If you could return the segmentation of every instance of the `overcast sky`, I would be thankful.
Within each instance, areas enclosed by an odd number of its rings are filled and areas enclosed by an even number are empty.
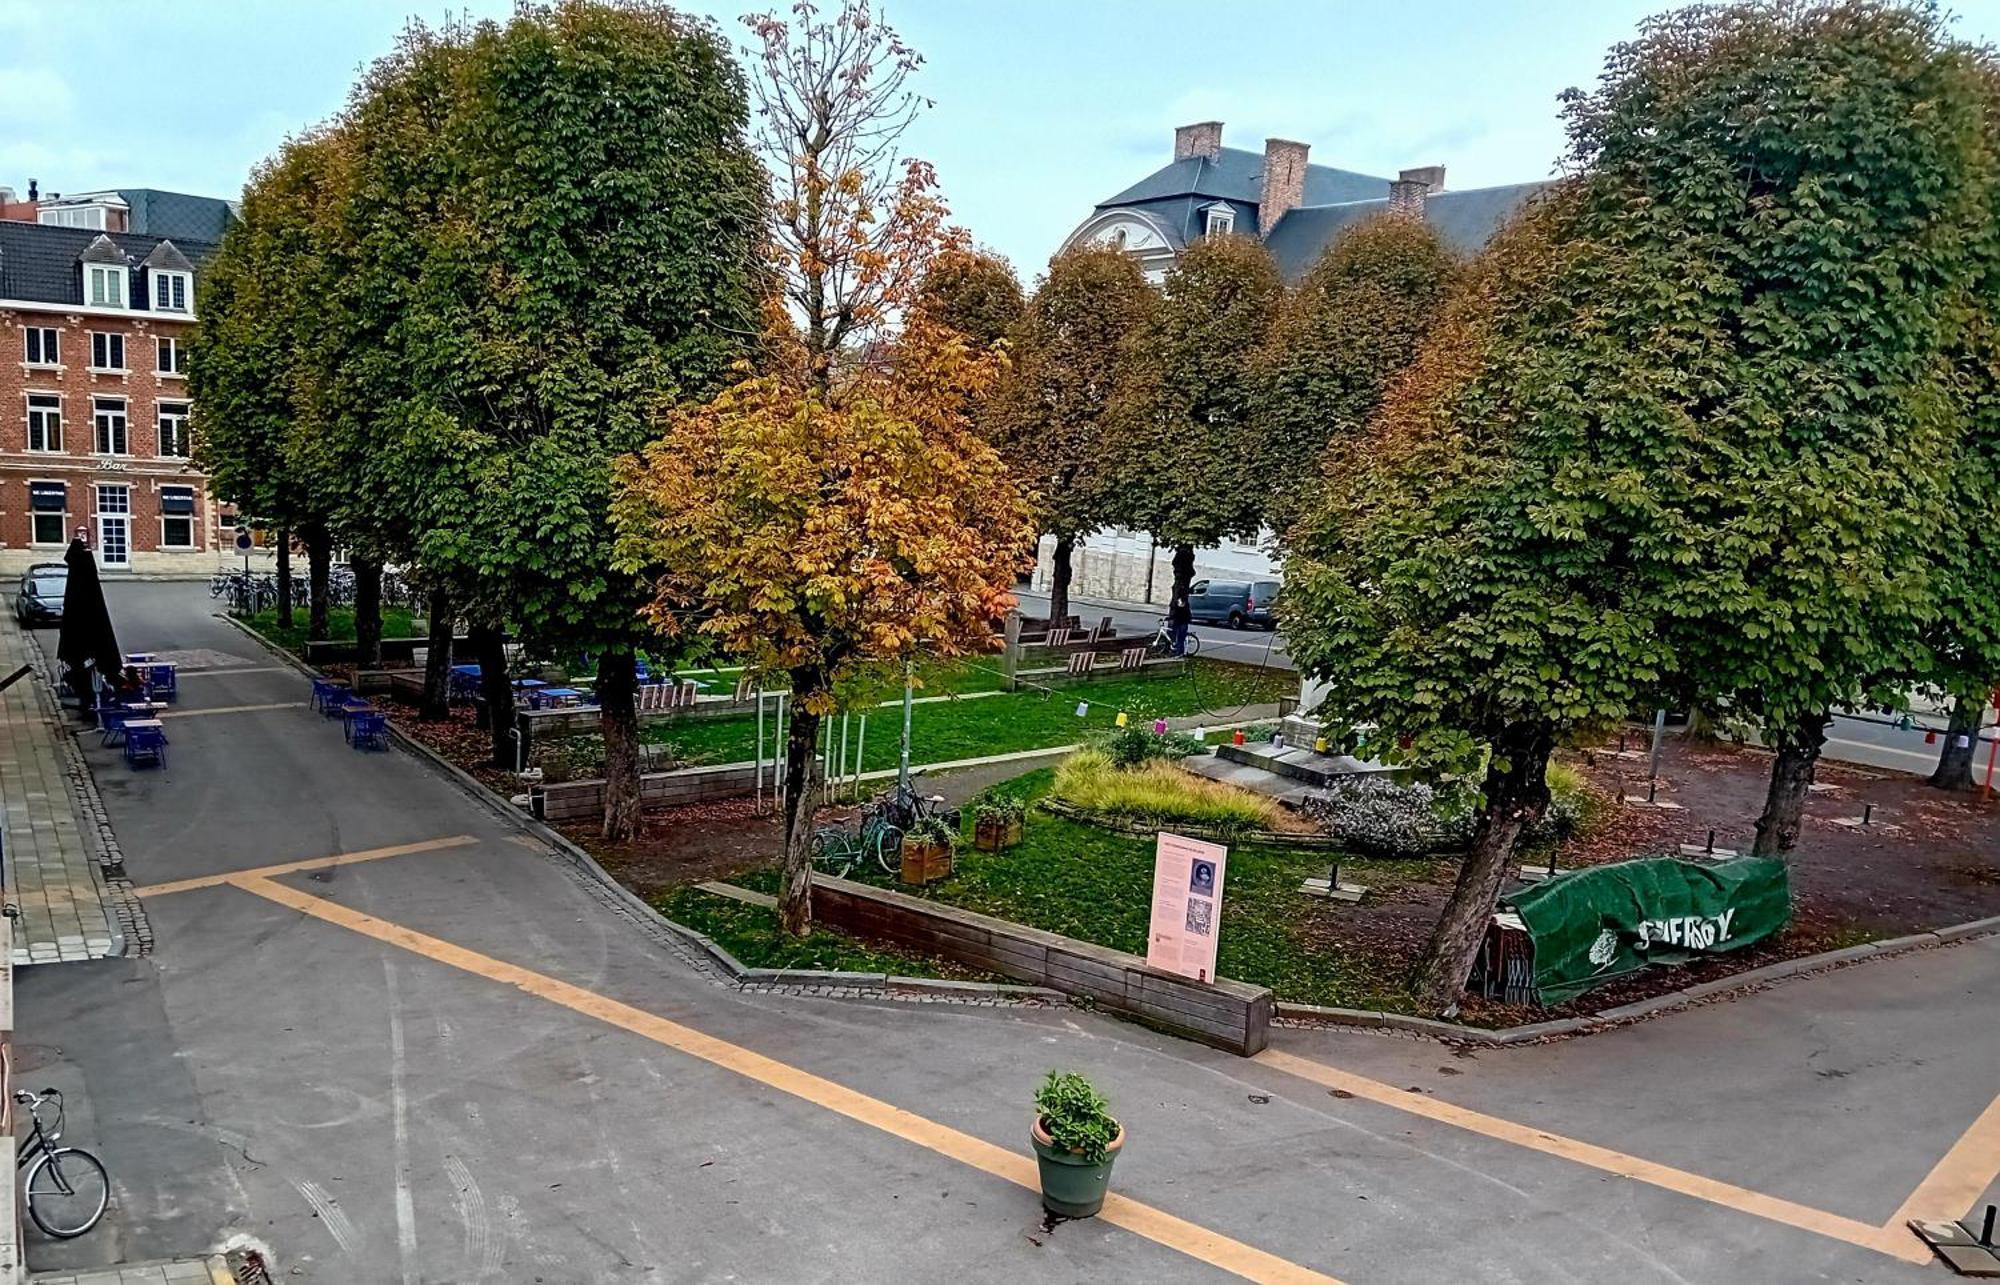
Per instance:
[[[1564,148],[1556,95],[1595,78],[1605,50],[1661,5],[1612,0],[1301,0],[1241,4],[1210,0],[890,0],[887,17],[928,58],[918,88],[935,103],[909,136],[909,150],[934,161],[958,219],[1031,278],[1092,205],[1169,160],[1174,125],[1220,118],[1226,143],[1257,150],[1268,133],[1310,143],[1312,160],[1381,175],[1418,164],[1445,164],[1450,188],[1545,178]],[[47,191],[150,187],[235,197],[252,165],[291,132],[337,111],[361,64],[385,50],[408,15],[437,19],[450,10],[504,15],[509,0],[452,5],[381,0],[0,0],[0,184],[23,190],[31,176]],[[1961,32],[1982,41],[2000,35],[2000,0],[1968,0],[1955,6]],[[740,5],[690,0],[682,7],[719,18],[731,40],[741,44]]]

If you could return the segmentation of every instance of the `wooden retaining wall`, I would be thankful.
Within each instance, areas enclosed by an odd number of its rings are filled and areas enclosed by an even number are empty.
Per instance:
[[[1274,999],[1269,989],[1223,978],[1206,984],[1153,968],[1141,957],[890,890],[830,877],[814,877],[813,912],[818,921],[864,937],[886,941],[1025,982],[1088,998],[1101,1008],[1179,1036],[1250,1057],[1266,1047]]]
[[[642,807],[674,807],[717,799],[742,797],[754,792],[756,780],[756,765],[744,763],[690,768],[640,776]],[[553,822],[592,818],[602,815],[604,780],[590,780],[547,784],[533,789],[532,796],[539,800],[541,819]],[[767,768],[767,785],[772,776]]]

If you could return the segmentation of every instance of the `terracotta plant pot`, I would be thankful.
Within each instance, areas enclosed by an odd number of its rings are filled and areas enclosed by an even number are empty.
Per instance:
[[[1106,1198],[1111,1171],[1125,1138],[1122,1127],[1108,1146],[1105,1158],[1098,1162],[1087,1161],[1076,1152],[1057,1148],[1038,1117],[1031,1128],[1031,1141],[1038,1160],[1043,1206],[1051,1213],[1068,1218],[1092,1217],[1099,1212]]]

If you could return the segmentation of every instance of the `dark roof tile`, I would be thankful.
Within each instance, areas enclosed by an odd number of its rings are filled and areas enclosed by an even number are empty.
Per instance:
[[[100,237],[122,252],[115,260],[135,265],[159,248],[163,238],[124,232],[113,238],[95,230],[0,220],[0,299],[80,306],[82,301],[79,261]],[[180,239],[174,247],[197,267],[215,251],[212,244]]]

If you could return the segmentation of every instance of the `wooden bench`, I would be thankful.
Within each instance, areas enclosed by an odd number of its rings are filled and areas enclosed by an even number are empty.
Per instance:
[[[1125,648],[1120,654],[1119,666],[1120,672],[1135,671],[1142,667],[1146,659],[1147,649],[1144,645]]]
[[[1095,653],[1087,651],[1072,653],[1068,659],[1067,674],[1074,676],[1086,676],[1091,672],[1095,659]]]

